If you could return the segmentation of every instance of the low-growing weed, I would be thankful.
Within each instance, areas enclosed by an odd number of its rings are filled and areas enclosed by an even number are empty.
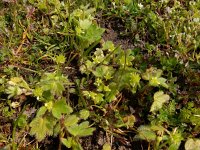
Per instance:
[[[200,145],[199,138],[199,121],[200,111],[199,107],[200,93],[199,52],[200,44],[200,10],[200,1],[171,1],[167,0],[159,1],[139,0],[141,1],[121,0],[104,1],[100,0],[85,1],[57,0],[1,0],[0,5],[0,119],[0,148],[7,149],[42,149],[51,145],[51,139],[58,139],[54,149],[70,148],[75,150],[88,149],[99,149],[108,150],[122,147],[134,149],[140,140],[147,143],[138,146],[153,150],[166,149],[172,150],[185,149],[199,149]],[[124,40],[128,39],[131,48],[123,48]],[[95,137],[94,132],[98,133],[103,132],[107,137]],[[92,141],[84,141],[86,137],[92,137]],[[110,31],[114,33],[109,36],[105,39],[105,35],[109,35]]]

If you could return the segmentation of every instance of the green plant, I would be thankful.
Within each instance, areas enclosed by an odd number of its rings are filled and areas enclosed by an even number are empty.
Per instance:
[[[31,121],[30,126],[31,127],[30,134],[36,136],[37,141],[42,141],[46,136],[50,136],[54,135],[55,136],[60,135],[60,139],[66,147],[75,149],[77,146],[81,150],[81,146],[78,142],[79,137],[91,135],[95,128],[90,127],[88,121],[85,121],[90,115],[88,110],[83,109],[77,114],[72,114],[73,108],[69,104],[69,99],[66,99],[63,95],[64,90],[68,89],[67,94],[70,94],[72,83],[68,79],[62,75],[58,73],[48,73],[43,77],[37,85],[33,93],[37,98],[37,100],[41,101],[45,104],[40,107],[35,118]],[[65,102],[68,101],[68,104]]]
[[[49,139],[57,138],[59,142],[55,145],[61,150],[63,146],[73,149],[87,149],[83,143],[85,136],[98,139],[93,133],[94,129],[97,134],[101,132],[105,133],[106,137],[100,137],[104,143],[97,141],[96,149],[117,149],[121,146],[138,146],[136,140],[141,140],[147,142],[148,147],[142,144],[145,149],[166,149],[177,150],[185,146],[185,150],[194,149],[199,149],[199,110],[200,86],[199,65],[200,1],[185,1],[179,0],[173,1],[165,0],[159,1],[141,0],[137,1],[125,0],[111,0],[107,1],[97,0],[85,1],[59,0],[2,0],[0,4],[0,104],[0,148],[9,149],[42,149],[46,147]],[[123,49],[124,46],[132,49]],[[100,25],[106,27],[101,29]],[[89,137],[87,140],[91,142]]]

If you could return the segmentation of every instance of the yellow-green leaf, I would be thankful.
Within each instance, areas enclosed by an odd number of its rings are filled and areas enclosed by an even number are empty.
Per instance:
[[[150,126],[145,125],[141,125],[137,130],[138,130],[138,134],[133,138],[136,139],[140,139],[150,141],[154,141],[156,138],[156,133],[152,130]]]
[[[68,137],[67,139],[65,138],[61,138],[61,142],[68,148],[71,148],[72,146],[72,139],[73,141],[72,137]]]
[[[43,106],[41,107],[40,107],[37,113],[36,117],[39,117],[45,114],[47,110],[47,107]]]
[[[72,115],[68,116],[65,120],[64,125],[65,123],[65,127],[67,127],[75,125],[78,123],[79,119],[76,115]]]
[[[89,28],[92,23],[93,22],[88,19],[83,19],[85,20],[80,20],[79,23],[80,23],[80,27],[85,30]]]
[[[67,129],[71,135],[72,134],[74,136],[78,136],[80,137],[92,135],[92,134],[95,129],[96,128],[89,127],[89,122],[87,121],[85,121],[80,124],[76,124],[67,128]]]
[[[200,139],[193,139],[191,138],[187,140],[185,144],[185,150],[200,150]]]
[[[84,109],[80,111],[80,118],[85,120],[89,117],[90,113],[88,110]]]
[[[165,94],[164,93],[163,91],[159,91],[155,93],[154,96],[154,101],[151,107],[150,112],[155,112],[162,108],[163,104],[169,101],[170,98],[169,95]]]
[[[65,56],[61,54],[57,56],[56,57],[56,63],[60,64],[58,63],[63,64],[65,63]]]
[[[62,114],[69,114],[73,112],[73,109],[68,105],[66,103],[64,99],[63,99],[61,100],[60,100],[54,103],[53,105],[52,112],[53,116],[59,119],[60,119]]]
[[[30,124],[31,129],[30,132],[31,135],[35,135],[37,140],[40,141],[41,141],[48,135],[53,135],[53,130],[54,126],[56,123],[56,121],[51,117],[43,117],[45,118],[40,117],[36,117]]]
[[[103,149],[101,150],[111,150],[111,145],[109,143],[105,143],[103,146]]]

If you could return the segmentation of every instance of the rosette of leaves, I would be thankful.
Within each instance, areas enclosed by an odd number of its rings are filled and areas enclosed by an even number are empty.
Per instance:
[[[74,10],[70,16],[72,21],[75,25],[75,31],[77,38],[77,46],[82,50],[86,49],[87,48],[92,44],[96,42],[98,43],[101,38],[102,35],[104,31],[104,29],[99,27],[98,25],[94,23],[94,15],[95,9],[93,8],[89,8],[89,5],[85,5],[87,6],[83,6],[79,9]],[[89,53],[87,52],[91,49],[88,49],[86,53]]]
[[[129,90],[133,93],[135,93],[138,87],[140,87],[140,72],[137,70],[132,68],[134,57],[135,56],[132,56],[131,50],[123,50],[119,47],[115,47],[113,43],[110,41],[104,42],[102,48],[97,48],[93,55],[89,59],[85,60],[80,68],[80,71],[88,75],[93,75],[95,79],[94,80],[94,84],[97,88],[95,90],[91,91],[84,90],[82,94],[88,98],[93,100],[95,104],[98,104],[102,102],[105,103],[110,102],[116,99],[117,94],[118,94],[125,88]]]
[[[148,69],[147,68],[146,72],[142,74],[142,78],[145,80],[148,80],[149,81],[149,85],[152,86],[157,87],[161,86],[167,88],[168,88],[168,86],[166,82],[168,80],[162,77],[161,76],[163,72],[162,70],[152,67]]]

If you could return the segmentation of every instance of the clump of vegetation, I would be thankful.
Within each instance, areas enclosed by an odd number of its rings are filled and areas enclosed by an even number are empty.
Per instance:
[[[184,149],[188,150],[200,149],[199,131],[200,127],[199,119],[200,115],[200,33],[200,1],[172,1],[168,0],[156,1],[142,0],[138,1],[124,0],[105,1],[99,0],[86,1],[54,0],[44,1],[34,0],[2,0],[0,4],[0,108],[0,147],[4,149],[41,149],[53,147],[57,149],[70,148],[75,150],[88,149],[101,149],[106,150],[117,149],[121,146],[133,149],[138,145],[148,149],[166,149],[173,150]],[[94,142],[89,137],[100,139],[103,143],[98,141]],[[85,139],[91,140],[88,145],[83,143],[89,141]],[[55,139],[58,143],[53,143],[51,139]],[[105,136],[100,138],[102,131]],[[99,137],[94,136],[97,132]]]

